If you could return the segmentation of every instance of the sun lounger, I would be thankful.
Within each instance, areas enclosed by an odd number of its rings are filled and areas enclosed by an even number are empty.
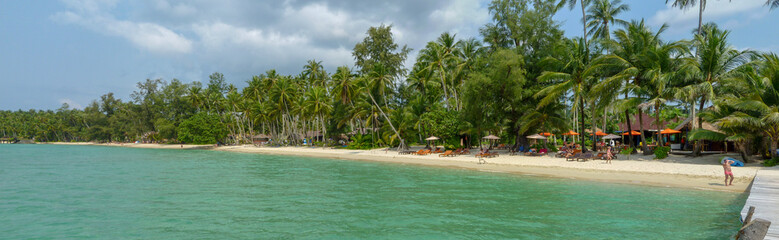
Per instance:
[[[577,161],[581,160],[586,161],[592,158],[593,158],[593,156],[592,152],[587,152],[581,155],[579,156],[581,157],[576,158],[576,162]]]
[[[573,161],[579,158],[583,154],[579,153],[576,153],[569,157],[566,157],[566,161]]]
[[[448,150],[444,152],[445,153],[439,154],[439,157],[451,156],[455,156],[454,155],[452,150]]]
[[[441,148],[436,148],[436,150],[431,153],[442,153],[443,152]]]

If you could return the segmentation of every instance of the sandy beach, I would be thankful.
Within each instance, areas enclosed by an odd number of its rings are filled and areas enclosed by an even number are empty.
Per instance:
[[[394,150],[354,150],[304,147],[256,147],[252,145],[224,146],[216,147],[212,145],[144,144],[127,143],[123,144],[56,143],[54,144],[115,146],[124,147],[166,149],[209,149],[245,153],[285,155],[382,162],[468,169],[482,171],[541,176],[560,178],[659,186],[735,192],[746,192],[758,169],[763,168],[759,164],[751,163],[744,167],[732,167],[735,178],[733,186],[724,186],[724,177],[722,168],[718,163],[723,156],[740,157],[736,154],[718,154],[694,158],[672,154],[666,159],[654,160],[652,155],[631,155],[629,161],[623,156],[609,164],[602,160],[591,160],[584,162],[575,162],[551,156],[532,157],[528,156],[509,156],[504,150],[499,157],[485,159],[488,163],[480,164],[473,154],[453,157],[440,157],[436,154],[422,156],[412,155],[400,155]]]

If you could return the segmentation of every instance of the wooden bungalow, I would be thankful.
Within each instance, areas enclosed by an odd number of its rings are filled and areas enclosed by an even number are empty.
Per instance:
[[[692,150],[692,144],[687,141],[688,136],[689,132],[693,129],[693,126],[698,126],[698,118],[692,119],[688,118],[685,120],[673,129],[681,132],[678,139],[673,139],[670,141],[672,149],[687,150]],[[726,152],[730,150],[734,150],[734,143],[727,141],[715,141],[703,140],[703,151]],[[722,133],[716,126],[710,123],[704,121],[701,125],[703,129],[715,132]]]

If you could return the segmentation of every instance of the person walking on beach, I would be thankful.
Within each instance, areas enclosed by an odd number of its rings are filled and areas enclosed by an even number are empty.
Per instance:
[[[610,145],[608,148],[607,146],[606,155],[606,163],[611,164],[611,160],[613,159],[613,155],[612,148]]]
[[[734,178],[731,167],[731,164],[735,162],[734,161],[727,159],[725,159],[722,164],[724,170],[725,178],[725,186],[733,185],[732,184],[732,182]],[[728,178],[730,178],[730,181],[728,181]]]

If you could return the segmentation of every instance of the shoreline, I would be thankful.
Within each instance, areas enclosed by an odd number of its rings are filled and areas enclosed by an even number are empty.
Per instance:
[[[480,171],[589,181],[630,184],[740,193],[747,192],[756,173],[762,166],[753,163],[743,167],[734,167],[733,171],[736,176],[733,186],[724,186],[724,176],[717,159],[723,156],[731,156],[736,154],[720,154],[694,158],[679,156],[674,156],[661,160],[652,160],[651,156],[631,155],[631,160],[619,159],[607,164],[602,160],[592,160],[585,162],[566,162],[565,159],[546,156],[538,157],[501,155],[495,158],[488,158],[486,164],[478,164],[478,159],[472,156],[440,157],[436,154],[423,156],[409,155],[398,155],[396,151],[372,150],[356,150],[298,147],[257,147],[250,145],[224,146],[180,144],[138,144],[132,143],[120,144],[72,143],[57,143],[46,143],[46,144],[65,145],[85,145],[164,149],[200,149],[255,154],[280,155],[378,162],[452,168]]]

